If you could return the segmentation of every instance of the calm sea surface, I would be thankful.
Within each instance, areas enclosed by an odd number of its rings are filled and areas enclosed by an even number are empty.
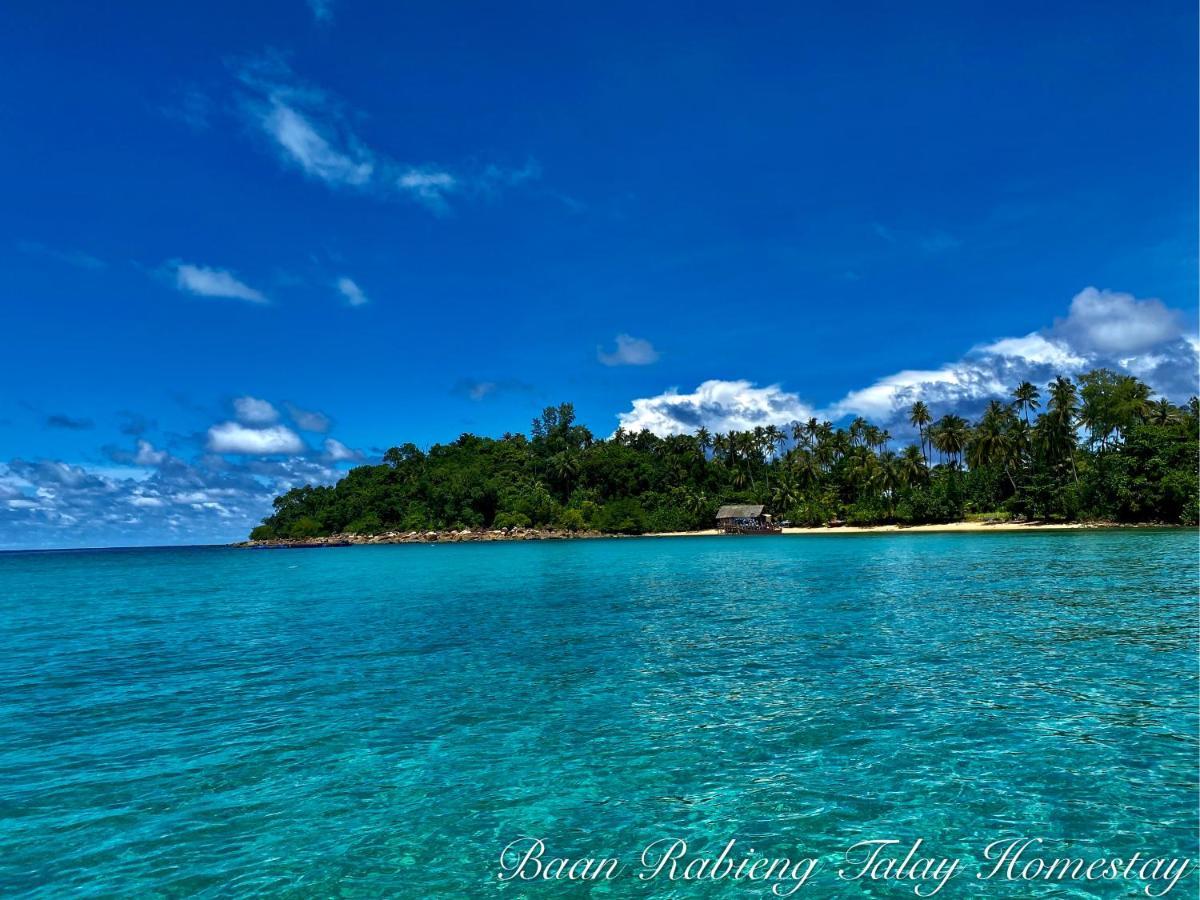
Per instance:
[[[1055,886],[975,882],[983,846],[998,837],[1040,836],[1075,855],[1197,855],[1197,541],[1195,532],[1112,531],[1071,533],[646,539],[514,544],[368,547],[282,552],[206,549],[0,554],[0,896],[185,896],[769,896],[760,883],[683,885],[625,877],[602,884],[546,886],[497,882],[499,848],[520,835],[543,837],[551,854],[620,856],[634,872],[642,846],[674,836],[712,855],[730,838],[768,855],[824,858],[802,896],[912,896],[911,887],[838,883],[843,849],[861,838],[925,839],[927,850],[976,862],[937,896],[1135,896],[1142,885]],[[1195,897],[1195,875],[1169,896]]]

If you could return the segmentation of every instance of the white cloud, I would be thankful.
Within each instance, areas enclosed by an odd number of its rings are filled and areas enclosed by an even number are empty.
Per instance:
[[[284,164],[331,187],[357,190],[384,197],[407,197],[439,216],[449,213],[451,195],[495,196],[501,189],[514,187],[540,177],[540,167],[533,159],[517,170],[491,164],[458,173],[443,165],[416,166],[397,160],[360,139],[351,124],[359,119],[323,90],[302,84],[279,55],[268,55],[244,64],[236,74],[245,92],[240,101],[244,115],[268,140]]]
[[[240,461],[209,455],[192,464],[170,457],[160,466],[136,468],[80,466],[49,460],[0,462],[0,547],[123,546],[150,544],[224,542],[243,539],[251,527],[270,511],[273,496],[302,484],[329,484],[341,474],[331,464],[300,456],[280,458],[247,457]]]
[[[829,407],[812,412],[793,394],[774,386],[760,390],[749,381],[707,381],[693,394],[681,395],[674,389],[658,396],[633,401],[633,410],[618,417],[627,430],[647,428],[659,434],[690,432],[703,425],[715,432],[804,419],[812,413],[834,421],[859,414],[881,425],[903,429],[908,405],[919,398],[930,405],[936,417],[948,412],[975,416],[990,399],[1007,399],[1018,382],[1028,380],[1042,387],[1059,374],[1071,377],[1094,368],[1105,367],[1139,376],[1156,392],[1180,401],[1197,391],[1200,339],[1184,334],[1179,313],[1154,300],[1139,300],[1129,294],[1087,288],[1073,298],[1068,316],[1043,330],[977,345],[961,358],[933,369],[901,371],[881,377],[868,386],[851,391]]]
[[[234,399],[233,404],[237,420],[244,424],[254,426],[261,426],[273,424],[279,419],[279,413],[270,402],[250,396],[244,396]]]
[[[973,413],[989,399],[1006,398],[1018,382],[1028,380],[1043,386],[1058,374],[1070,376],[1101,366],[1138,375],[1157,391],[1180,398],[1195,390],[1196,352],[1184,336],[1180,314],[1155,299],[1140,300],[1129,294],[1088,287],[1073,297],[1067,316],[1048,328],[1019,337],[1005,338],[976,346],[961,359],[930,371],[903,371],[881,378],[866,388],[853,391],[823,412],[832,419],[857,414],[885,423],[903,418],[901,412],[918,398],[943,410]]]
[[[702,425],[714,432],[751,429],[756,426],[779,425],[808,418],[814,411],[795,394],[785,391],[778,385],[759,387],[747,380],[726,381],[711,380],[703,382],[692,394],[681,394],[675,388],[655,397],[633,400],[633,410],[619,415],[620,427],[634,432],[646,429],[660,435],[691,433]]]
[[[247,285],[229,271],[184,263],[175,263],[176,286],[181,290],[202,296],[238,299],[260,304],[269,302],[261,292]]]
[[[448,196],[460,188],[458,180],[448,172],[427,167],[410,169],[399,176],[396,181],[398,187],[409,194],[435,214],[442,215],[449,211]]]
[[[166,451],[157,450],[152,443],[144,439],[138,439],[137,444],[137,450],[134,460],[135,464],[141,466],[155,466],[160,465],[166,461],[169,457]]]
[[[290,404],[286,404],[289,415],[297,427],[305,431],[321,433],[327,432],[330,428],[332,423],[328,416],[318,411],[305,410]]]
[[[364,305],[368,303],[369,299],[358,285],[352,279],[343,276],[337,280],[336,285],[337,289],[352,307],[356,307]]]
[[[627,334],[619,334],[616,338],[616,348],[614,352],[608,353],[601,348],[597,347],[597,359],[606,366],[639,365],[647,365],[656,362],[659,358],[659,354],[649,341],[631,336]]]
[[[260,126],[277,144],[286,160],[297,165],[307,174],[330,184],[361,187],[369,183],[375,170],[375,165],[368,152],[352,138],[337,138],[327,126],[323,129],[312,122],[301,112],[274,96],[260,119]]]
[[[227,453],[253,455],[274,455],[285,454],[290,455],[302,453],[306,448],[303,442],[297,434],[285,426],[279,425],[263,428],[249,428],[237,422],[223,422],[208,429],[207,448],[214,453]]]
[[[1064,343],[1047,339],[1044,335],[1035,332],[1019,338],[1007,338],[977,347],[973,352],[1020,359],[1032,364],[1053,366],[1065,371],[1077,368],[1086,364],[1086,358],[1077,354]]]
[[[1073,298],[1067,318],[1056,322],[1052,332],[1081,350],[1116,355],[1141,353],[1163,343],[1183,337],[1184,329],[1180,312],[1168,308],[1158,299],[1138,300],[1131,294],[1087,287]]]
[[[331,462],[348,461],[361,459],[363,455],[361,452],[348,447],[338,440],[332,438],[328,438],[324,441],[325,459]]]
[[[479,401],[496,391],[497,385],[493,382],[486,381],[475,383],[468,388],[468,395],[472,400]]]

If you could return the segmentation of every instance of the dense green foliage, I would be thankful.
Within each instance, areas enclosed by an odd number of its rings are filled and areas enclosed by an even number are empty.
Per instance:
[[[974,425],[953,414],[934,420],[925,402],[913,403],[908,414],[919,441],[894,452],[890,434],[858,418],[843,429],[814,419],[783,429],[772,426],[714,436],[702,427],[696,434],[666,437],[621,431],[604,441],[576,422],[571,404],[547,408],[533,424],[531,437],[510,433],[497,440],[468,434],[424,452],[410,443],[388,450],[381,464],[355,467],[334,486],[298,487],[275,499],[275,511],[251,536],[261,538],[456,528],[542,526],[624,533],[710,528],[717,507],[724,502],[764,502],[777,518],[812,525],[841,520],[852,524],[950,522],[969,516],[1050,520],[1197,522],[1197,399],[1182,408],[1151,397],[1148,387],[1133,378],[1098,369],[1073,381],[1059,377],[1049,386],[1044,413],[1039,390],[1027,382],[1018,387],[1009,402],[993,401]]]

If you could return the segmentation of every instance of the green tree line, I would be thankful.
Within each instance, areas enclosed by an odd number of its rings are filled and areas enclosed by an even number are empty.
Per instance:
[[[1072,380],[1059,376],[1044,391],[1025,381],[1008,397],[990,402],[976,423],[950,413],[937,417],[920,399],[906,411],[916,441],[898,448],[890,433],[858,417],[843,428],[818,419],[714,435],[702,427],[693,434],[663,437],[621,430],[602,440],[577,421],[571,403],[547,408],[533,422],[530,436],[512,432],[497,439],[467,434],[424,451],[410,442],[386,451],[380,464],[355,467],[333,486],[303,486],[275,498],[274,511],[250,535],[256,539],[455,528],[553,527],[623,534],[710,528],[718,505],[731,502],[762,503],[779,519],[807,525],[952,522],[973,516],[1054,521],[1091,520],[1196,524],[1198,511],[1197,447],[1200,416],[1195,396],[1183,408],[1160,398],[1136,378],[1100,368]]]

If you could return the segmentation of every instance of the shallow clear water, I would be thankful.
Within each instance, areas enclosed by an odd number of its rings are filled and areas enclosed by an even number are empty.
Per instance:
[[[631,876],[596,884],[525,885],[497,881],[500,847],[522,834],[546,839],[549,854],[618,855],[633,867],[644,844],[671,836],[714,854],[730,837],[770,855],[823,857],[803,896],[912,896],[911,887],[837,882],[843,849],[863,838],[923,839],[935,854],[981,861],[982,846],[1000,837],[1040,836],[1077,855],[1197,855],[1197,549],[1195,532],[1138,532],[647,539],[480,545],[364,547],[310,551],[158,550],[0,555],[0,894],[142,896],[281,894],[293,896],[770,896],[762,884],[641,882]],[[1076,886],[976,883],[973,867],[938,896],[1135,896],[1141,884]],[[1195,876],[1171,896],[1195,896]]]

